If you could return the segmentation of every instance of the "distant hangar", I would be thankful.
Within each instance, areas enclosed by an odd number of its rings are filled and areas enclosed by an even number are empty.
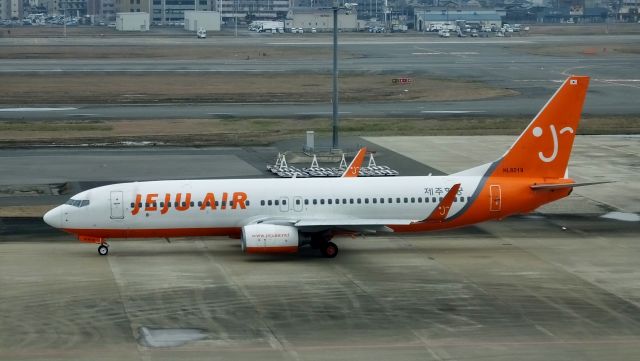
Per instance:
[[[420,32],[426,31],[436,25],[442,26],[447,23],[455,23],[457,21],[464,21],[469,25],[475,24],[479,27],[487,26],[488,27],[494,26],[499,28],[502,27],[502,17],[506,15],[506,10],[486,9],[475,8],[467,9],[429,8],[415,8],[415,18],[416,30]]]

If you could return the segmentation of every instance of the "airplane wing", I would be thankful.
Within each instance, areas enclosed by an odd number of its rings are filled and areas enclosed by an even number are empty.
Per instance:
[[[534,183],[529,187],[533,190],[545,190],[559,189],[579,187],[600,184],[611,183],[614,181],[600,181],[596,182],[590,182],[574,183],[576,182],[568,183]]]
[[[438,205],[426,219],[419,220],[392,218],[386,219],[378,218],[374,219],[360,218],[334,218],[302,219],[276,218],[258,219],[251,222],[254,223],[260,223],[286,225],[293,226],[304,231],[311,231],[325,229],[329,228],[362,232],[366,231],[377,232],[393,232],[387,225],[409,225],[418,223],[437,222],[444,222],[454,201],[461,184],[457,183],[446,194]]]

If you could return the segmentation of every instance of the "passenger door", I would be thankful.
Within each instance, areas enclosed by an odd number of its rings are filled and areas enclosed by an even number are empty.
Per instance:
[[[111,191],[110,194],[111,216],[111,219],[123,219],[124,217],[123,191]]]

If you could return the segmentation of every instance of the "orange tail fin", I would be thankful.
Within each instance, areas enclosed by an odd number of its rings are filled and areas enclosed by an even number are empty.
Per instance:
[[[494,174],[499,176],[545,178],[564,178],[583,106],[590,78],[586,76],[570,76],[562,85],[537,115],[503,157],[499,160]]]

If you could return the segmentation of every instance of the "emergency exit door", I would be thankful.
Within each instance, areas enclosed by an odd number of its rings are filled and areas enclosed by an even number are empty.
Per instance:
[[[124,217],[123,191],[111,191],[110,195],[111,213],[111,219],[123,219]]]

